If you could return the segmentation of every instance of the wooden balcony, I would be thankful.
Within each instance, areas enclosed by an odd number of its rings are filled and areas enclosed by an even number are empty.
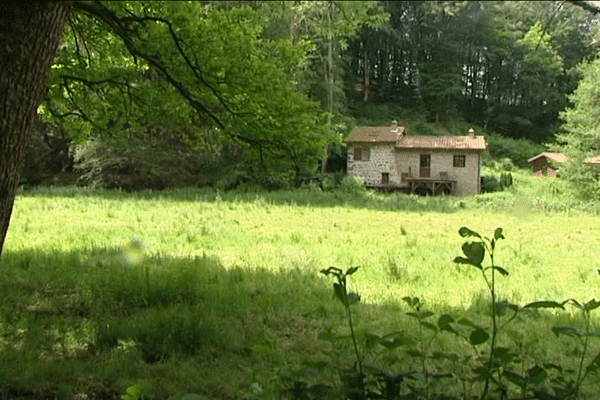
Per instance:
[[[456,184],[456,180],[442,179],[436,179],[410,178],[405,180],[409,185],[410,189],[410,193],[416,194],[431,195],[445,194],[450,195],[454,193],[454,189]]]

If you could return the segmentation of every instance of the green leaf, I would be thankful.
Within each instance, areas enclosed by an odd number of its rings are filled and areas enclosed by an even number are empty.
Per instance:
[[[457,354],[451,353],[449,354],[441,352],[434,351],[431,357],[432,359],[439,360],[448,360],[456,363],[457,362],[459,361],[459,357]]]
[[[496,240],[501,239],[505,239],[504,235],[503,234],[503,229],[501,228],[497,228],[494,233],[494,239]]]
[[[456,329],[450,325],[451,323],[455,322],[454,318],[448,314],[442,314],[438,319],[437,324],[440,330],[444,330],[453,333],[457,333]]]
[[[335,294],[336,296],[346,308],[350,305],[349,304],[345,289],[342,285],[338,283],[334,283],[333,285]]]
[[[552,329],[553,333],[558,337],[561,333],[562,334],[566,336],[577,338],[581,338],[581,335],[577,329],[573,327],[569,326],[556,326],[552,327]]]
[[[408,305],[410,306],[408,307],[414,308],[419,304],[420,300],[418,297],[413,297],[413,298],[406,296],[401,299]]]
[[[429,317],[434,315],[434,313],[430,311],[421,311],[417,312],[411,312],[405,313],[408,315],[414,318],[421,320]]]
[[[504,370],[502,374],[507,380],[516,385],[522,388],[525,388],[524,379],[521,375],[512,371],[506,370]]]
[[[418,322],[424,327],[430,330],[436,331],[438,330],[436,326],[431,323],[424,321],[423,322],[422,320]]]
[[[127,388],[124,395],[122,397],[123,400],[140,400],[146,390],[146,388],[143,384],[139,383],[132,385]]]
[[[461,237],[476,237],[481,239],[481,237],[477,232],[473,231],[466,227],[462,227],[459,229],[459,233]]]
[[[586,370],[587,372],[598,373],[598,372],[600,368],[600,351],[588,365],[586,368]]]
[[[504,366],[506,366],[514,360],[517,355],[517,354],[507,347],[500,347],[500,346],[495,348],[493,352],[494,356],[494,358],[498,360]]]
[[[473,368],[472,371],[475,372],[477,381],[478,380],[483,381],[487,379],[491,378],[491,372],[489,369],[482,366],[478,366],[480,367]]]
[[[541,384],[548,378],[548,374],[546,370],[541,367],[537,365],[527,370],[527,375],[526,382],[533,385],[537,386]]]
[[[577,300],[573,299],[569,299],[563,303],[567,303],[567,302],[579,309],[583,311],[584,310],[584,306],[581,305]]]
[[[405,353],[412,357],[421,358],[425,358],[426,356],[421,352],[417,350],[409,350]]]
[[[471,327],[477,329],[481,329],[480,326],[465,318],[462,318],[458,320],[457,323],[461,325]]]
[[[357,270],[358,272],[359,267],[351,267],[346,271],[346,275],[348,276],[354,274]]]
[[[348,299],[348,303],[351,305],[355,304],[359,302],[361,298],[359,294],[354,292],[350,292],[347,297]]]
[[[320,272],[325,275],[327,276],[331,275],[340,276],[342,272],[342,270],[338,268],[334,267],[330,267],[327,269],[322,269]]]
[[[556,364],[552,363],[546,363],[542,365],[544,366],[543,367],[548,370],[548,369],[552,369],[557,371],[562,374],[563,370],[564,369],[560,366]]]
[[[389,334],[381,338],[379,341],[380,344],[389,350],[393,350],[400,346],[413,346],[417,344],[415,340],[407,336],[400,332],[394,332],[396,333]]]
[[[559,303],[555,301],[536,301],[538,302],[533,302],[526,305],[522,308],[530,309],[545,308],[557,308],[564,309],[564,303]]]
[[[454,259],[454,263],[471,265],[481,270],[482,270],[482,266],[477,264],[475,264],[470,260],[466,258],[462,257],[457,257]]]
[[[587,303],[585,304],[584,309],[586,311],[591,311],[600,307],[600,302],[597,302],[594,298]]]
[[[497,266],[495,266],[494,265],[493,270],[497,271],[504,276],[508,276],[509,275],[508,271],[507,271],[501,267]]]
[[[489,333],[484,330],[480,328],[479,328],[472,331],[469,338],[470,343],[475,346],[485,343],[489,338],[490,337]]]
[[[481,266],[481,262],[483,261],[485,254],[485,249],[484,245],[480,242],[468,242],[463,244],[462,248],[463,252],[471,262],[471,264],[477,266]]]
[[[497,302],[496,305],[496,309],[501,312],[507,309],[511,310],[516,313],[517,312],[519,311],[519,306],[515,304],[507,302]]]

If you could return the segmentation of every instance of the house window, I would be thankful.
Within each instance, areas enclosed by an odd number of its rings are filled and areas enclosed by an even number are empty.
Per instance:
[[[383,184],[389,184],[389,173],[382,173],[381,182]]]
[[[430,178],[431,166],[431,155],[429,154],[421,154],[420,157],[420,170],[419,177],[422,178]]]
[[[454,155],[453,158],[453,166],[456,167],[465,167],[466,163],[466,156],[464,155]]]
[[[370,159],[370,150],[369,148],[365,148],[355,147],[354,150],[354,161],[369,161]]]

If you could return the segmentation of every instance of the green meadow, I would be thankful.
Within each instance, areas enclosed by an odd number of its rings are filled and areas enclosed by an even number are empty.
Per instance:
[[[478,352],[448,333],[431,336],[410,318],[403,297],[418,297],[428,310],[487,323],[487,288],[478,269],[453,263],[465,240],[457,232],[463,225],[488,236],[501,226],[506,237],[497,244],[495,262],[510,273],[497,279],[497,299],[521,305],[540,300],[576,299],[582,303],[597,297],[600,265],[600,205],[577,199],[563,182],[532,178],[520,171],[511,190],[468,198],[414,196],[361,191],[307,189],[271,192],[251,190],[222,192],[206,189],[132,193],[76,188],[39,189],[22,192],[17,198],[0,271],[0,393],[6,398],[117,398],[135,384],[150,399],[193,393],[216,399],[291,398],[283,395],[305,361],[326,362],[330,367],[322,378],[336,383],[336,368],[353,364],[351,340],[324,341],[322,332],[349,333],[343,307],[333,296],[332,279],[320,274],[321,269],[360,267],[349,279],[350,288],[361,295],[353,310],[361,352],[392,371],[423,367],[420,361],[407,355],[402,348],[387,352],[367,346],[368,332],[381,335],[398,330],[431,347],[463,354]],[[527,360],[521,363],[524,370],[543,359],[576,371],[582,349],[577,339],[552,334],[552,325],[582,325],[579,312],[569,309],[523,313],[506,328],[502,343],[519,348]],[[593,339],[588,348],[592,358],[600,347]],[[459,365],[434,366],[430,366],[458,372]],[[585,382],[590,388],[599,382],[591,374]]]

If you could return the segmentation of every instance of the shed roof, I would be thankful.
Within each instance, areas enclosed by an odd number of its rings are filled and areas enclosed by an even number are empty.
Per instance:
[[[567,161],[568,157],[562,153],[552,152],[544,152],[542,153],[529,159],[528,162],[531,162],[540,158],[544,157],[552,161],[557,162],[563,162]]]
[[[395,128],[392,126],[358,126],[353,131],[346,139],[346,142],[379,143],[394,143],[396,149],[413,149],[468,150],[483,151],[486,149],[485,136],[414,136],[408,135],[405,127],[399,126]]]

